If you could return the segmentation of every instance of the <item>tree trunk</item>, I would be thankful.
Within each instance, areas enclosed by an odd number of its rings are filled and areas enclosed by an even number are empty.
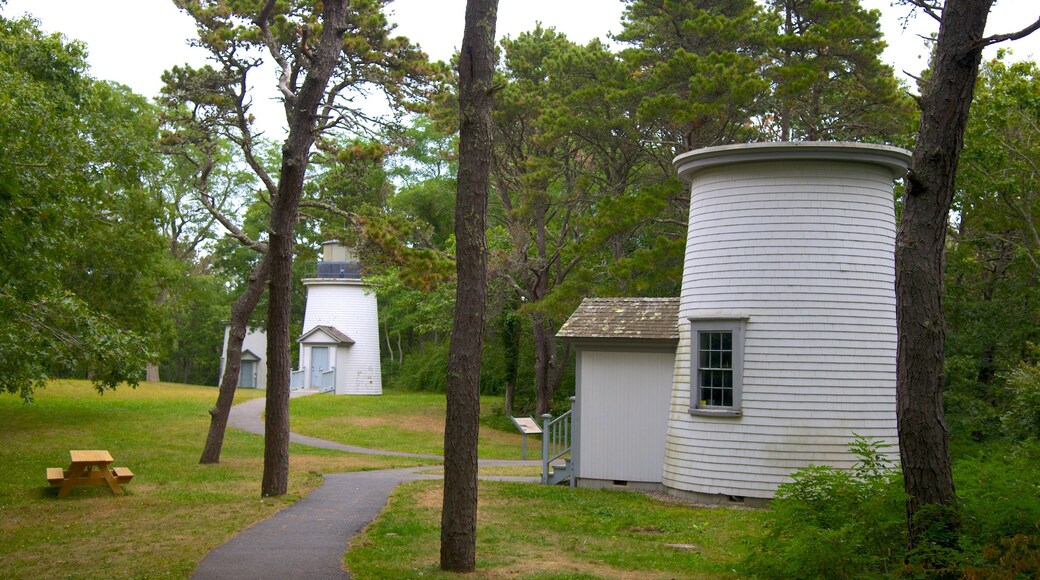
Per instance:
[[[558,356],[555,338],[555,330],[553,324],[543,314],[536,313],[532,316],[533,326],[533,337],[535,345],[535,369],[536,413],[537,417],[549,412],[556,388],[562,378],[564,363],[569,358],[570,346],[566,347],[565,354],[562,358]]]
[[[514,309],[519,303],[519,297],[514,293],[514,299],[503,311],[501,327],[501,336],[504,349],[505,367],[505,374],[504,413],[508,416],[512,416],[514,404],[516,386],[519,368],[520,350],[520,336],[521,330],[519,316]]]
[[[250,275],[246,290],[238,297],[232,306],[229,336],[225,369],[220,383],[216,405],[210,410],[211,422],[205,445],[199,463],[204,464],[219,463],[223,440],[240,372],[242,347],[247,330],[247,323],[261,296],[268,280],[270,262],[265,254]]]
[[[288,136],[283,144],[277,196],[273,201],[269,225],[269,242],[268,255],[270,263],[268,322],[268,372],[266,400],[264,468],[261,489],[261,496],[285,495],[288,486],[289,388],[291,370],[290,337],[290,321],[294,225],[297,220],[310,149],[314,143],[318,108],[333,70],[339,58],[346,26],[347,4],[346,0],[326,0],[323,7],[321,36],[304,81],[292,104],[287,106],[289,126]]]
[[[536,417],[540,417],[549,412],[553,395],[554,385],[550,381],[550,371],[555,362],[555,345],[551,328],[547,327],[542,315],[536,314],[532,316],[533,336],[535,351],[535,366],[534,370],[536,402]]]
[[[441,530],[440,567],[447,571],[468,572],[475,570],[477,498],[477,446],[479,415],[479,385],[487,296],[487,257],[486,228],[492,144],[492,78],[495,66],[494,44],[498,0],[467,0],[465,27],[459,64],[460,134],[455,228],[457,244],[457,291],[447,373],[447,412],[445,426],[445,467]]]
[[[933,65],[934,72],[921,98],[921,123],[907,178],[904,206],[896,239],[896,283],[898,336],[897,360],[897,416],[901,459],[907,496],[908,544],[912,550],[933,530],[942,532],[955,545],[958,521],[953,509],[943,509],[956,501],[942,397],[945,329],[942,301],[946,228],[954,191],[955,175],[981,55],[981,40],[992,0],[949,0],[945,3]],[[926,520],[916,517],[927,504],[940,507]]]
[[[145,382],[160,382],[160,371],[158,361],[155,361],[146,363],[146,375]],[[163,288],[156,300],[157,306],[162,306],[166,301],[168,297],[168,289]]]

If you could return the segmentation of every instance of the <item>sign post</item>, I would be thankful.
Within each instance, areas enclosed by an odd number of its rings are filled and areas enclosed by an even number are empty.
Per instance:
[[[526,461],[526,451],[527,447],[526,442],[526,438],[528,434],[541,434],[542,430],[537,423],[532,417],[510,417],[514,424],[522,434],[522,459]]]

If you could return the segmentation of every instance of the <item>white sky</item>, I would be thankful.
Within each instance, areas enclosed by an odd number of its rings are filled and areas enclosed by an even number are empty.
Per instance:
[[[197,65],[204,63],[205,54],[187,45],[187,39],[194,36],[194,23],[168,0],[8,0],[2,10],[5,17],[15,17],[27,12],[39,19],[44,30],[63,34],[87,43],[92,76],[125,84],[141,95],[156,96],[161,86],[160,75],[165,69],[187,62]],[[497,34],[513,36],[533,28],[536,22],[563,32],[573,41],[584,42],[596,37],[606,40],[607,33],[619,32],[623,3],[619,0],[500,0]],[[397,24],[396,32],[419,44],[435,60],[448,60],[461,41],[466,0],[392,0],[390,20]],[[882,28],[889,46],[883,57],[898,71],[918,72],[926,65],[927,50],[915,36],[936,30],[933,20],[918,14],[910,31],[902,31],[901,20],[908,12],[908,8],[890,5],[892,0],[862,0],[865,6],[882,10]],[[1009,32],[1020,28],[1040,17],[1040,4],[1035,0],[1000,0],[989,18],[988,34]],[[1040,31],[1023,40],[1001,45],[1012,48],[1016,59],[1040,59],[1040,36]],[[262,124],[269,126],[268,115],[282,122],[281,108],[267,97],[256,97],[253,110]]]

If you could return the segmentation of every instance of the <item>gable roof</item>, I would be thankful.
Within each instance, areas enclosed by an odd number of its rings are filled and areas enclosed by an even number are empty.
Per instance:
[[[319,331],[321,331],[332,339],[335,343],[351,345],[356,343],[355,341],[345,334],[332,326],[324,325],[317,325],[297,339],[298,342],[302,342],[309,337]]]
[[[241,360],[246,361],[259,361],[262,359],[258,355],[247,349],[243,349],[241,353]]]
[[[680,298],[585,298],[557,334],[557,337],[569,339],[637,339],[663,341],[679,341],[677,324]]]

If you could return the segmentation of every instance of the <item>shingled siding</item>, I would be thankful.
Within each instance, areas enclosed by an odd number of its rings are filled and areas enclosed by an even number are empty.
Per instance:
[[[303,329],[305,333],[320,325],[332,326],[355,341],[352,345],[338,345],[334,350],[337,383],[336,394],[381,394],[380,350],[377,303],[375,295],[356,282],[320,279],[308,279],[303,282],[307,288],[307,299]],[[309,365],[309,357],[301,356],[301,361]]]
[[[679,316],[679,335],[663,476],[665,486],[697,493],[769,498],[791,472],[812,463],[848,467],[856,460],[846,450],[853,433],[885,440],[896,450],[895,375],[894,221],[891,167],[859,162],[786,160],[706,167],[693,173],[688,241]],[[713,418],[690,413],[690,318],[747,317],[741,415]]]

